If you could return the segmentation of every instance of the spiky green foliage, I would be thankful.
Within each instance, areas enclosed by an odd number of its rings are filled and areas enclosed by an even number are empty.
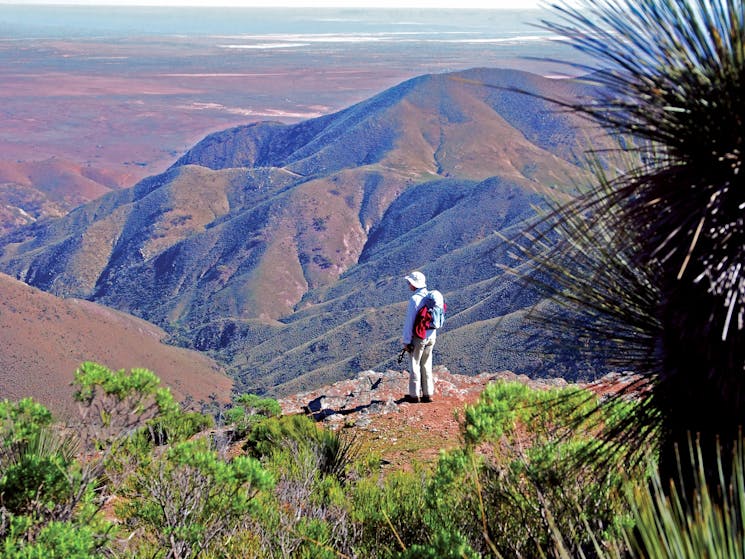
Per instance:
[[[718,487],[710,483],[700,446],[692,442],[687,446],[688,454],[681,455],[680,462],[694,472],[692,492],[695,497],[689,498],[676,487],[668,488],[666,482],[657,475],[653,479],[651,485],[638,487],[631,500],[636,529],[630,535],[631,546],[635,556],[656,559],[671,557],[683,557],[687,558],[710,557],[745,558],[745,455],[741,438],[735,445],[735,454],[724,457],[717,455]]]
[[[110,527],[99,512],[102,501],[99,494],[101,470],[96,460],[89,456],[84,463],[79,460],[81,448],[78,440],[72,432],[52,423],[52,415],[45,407],[29,398],[16,402],[0,401],[0,514],[0,556],[14,559],[43,557],[87,559],[100,556],[100,549],[108,540],[107,531]]]
[[[473,550],[463,536],[457,533],[438,532],[435,535],[431,544],[426,546],[418,544],[412,546],[399,555],[400,559],[481,559],[482,555]]]
[[[359,446],[353,436],[347,436],[318,426],[308,416],[293,415],[267,419],[257,424],[247,438],[245,445],[250,454],[258,458],[265,457],[281,452],[288,452],[295,457],[306,450],[315,456],[316,467],[322,474],[332,476],[342,482],[346,479],[348,469],[359,452]]]
[[[280,549],[290,557],[330,559],[348,556],[356,539],[355,529],[349,520],[349,500],[351,467],[359,451],[355,438],[335,432],[316,424],[307,416],[293,415],[267,418],[255,424],[246,442],[246,449],[261,460],[265,467],[275,473],[277,481],[275,490],[262,501],[261,512],[253,529],[265,549]],[[278,556],[271,552],[266,557]]]
[[[79,448],[74,439],[57,433],[49,429],[42,429],[31,436],[4,448],[0,455],[0,504],[12,512],[22,514],[30,514],[53,517],[57,507],[73,498],[77,492],[78,474],[74,465]]]
[[[556,206],[520,238],[511,241],[513,252],[520,261],[529,263],[529,269],[509,269],[521,276],[531,288],[540,291],[547,299],[534,307],[527,317],[543,326],[545,334],[539,348],[553,359],[586,360],[601,375],[609,371],[640,373],[621,386],[601,407],[609,410],[585,406],[585,412],[568,414],[565,418],[581,424],[596,421],[631,396],[637,404],[624,414],[610,413],[617,419],[603,424],[604,442],[625,453],[631,463],[644,462],[660,437],[660,411],[654,404],[650,388],[658,377],[659,363],[654,349],[661,332],[660,322],[654,314],[659,302],[659,290],[653,281],[653,265],[642,267],[632,261],[633,237],[619,221],[619,211],[613,204],[614,185],[620,172],[622,177],[644,172],[645,167],[636,150],[598,156],[589,156],[588,165],[594,168],[595,185],[577,185],[580,195],[572,202]],[[606,471],[607,452],[595,452],[604,448],[588,446],[584,461],[595,463],[599,474]],[[621,144],[633,149],[633,144],[625,139]]]
[[[600,559],[666,559],[672,557],[690,559],[709,557],[736,559],[745,558],[745,454],[741,436],[734,445],[734,454],[727,456],[717,455],[718,480],[715,487],[711,482],[698,441],[690,441],[679,457],[680,471],[693,471],[692,486],[683,489],[661,478],[656,468],[647,483],[637,483],[626,495],[634,521],[620,538],[602,545],[599,538],[594,538],[596,543],[591,556]],[[572,559],[576,556],[567,549],[564,535],[554,526],[551,532],[561,559]],[[587,525],[588,533],[593,530]]]
[[[642,445],[659,436],[663,477],[672,477],[676,471],[675,447],[687,440],[688,433],[700,433],[704,459],[713,477],[717,436],[730,447],[745,416],[745,278],[741,275],[745,252],[745,195],[741,176],[745,83],[745,4],[732,0],[583,0],[577,3],[554,5],[560,21],[545,24],[597,61],[588,78],[603,92],[599,100],[570,106],[611,131],[632,135],[640,163],[581,198],[569,210],[581,239],[594,239],[606,244],[567,251],[572,255],[560,268],[570,268],[579,254],[583,272],[599,284],[589,294],[581,292],[587,282],[570,285],[571,274],[556,283],[570,292],[562,298],[594,310],[603,320],[590,320],[579,338],[611,339],[620,350],[615,361],[620,368],[642,374],[648,382],[649,413],[625,434]],[[577,227],[577,214],[590,221],[589,236]],[[568,214],[562,210],[555,215],[560,223]],[[628,338],[635,330],[641,334],[638,340]]]
[[[39,433],[42,429],[51,425],[53,418],[51,413],[45,406],[28,397],[17,402],[13,402],[6,399],[0,402],[0,437],[4,447],[16,442],[25,440]]]

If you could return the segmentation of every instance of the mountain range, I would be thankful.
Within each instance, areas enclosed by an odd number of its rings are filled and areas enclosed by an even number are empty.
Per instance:
[[[190,149],[163,174],[147,178],[131,188],[112,191],[57,218],[42,219],[0,237],[0,270],[58,297],[86,299],[149,321],[168,331],[171,343],[199,350],[224,365],[240,390],[280,396],[356,375],[360,370],[393,367],[399,346],[401,320],[409,294],[402,276],[413,269],[421,269],[448,300],[448,317],[436,350],[436,359],[453,372],[467,374],[507,369],[532,375],[575,377],[592,374],[572,363],[551,362],[525,348],[527,339],[541,335],[524,317],[537,298],[501,269],[515,263],[503,239],[521,232],[548,200],[569,199],[586,174],[583,151],[611,147],[614,141],[548,99],[571,101],[596,94],[592,87],[580,80],[551,79],[520,71],[479,68],[456,73],[419,76],[339,112],[293,124],[258,122],[212,134]]]

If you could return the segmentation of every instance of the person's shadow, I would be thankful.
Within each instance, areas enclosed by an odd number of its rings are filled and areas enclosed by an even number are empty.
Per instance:
[[[310,401],[306,406],[303,406],[303,412],[316,421],[320,421],[332,415],[348,415],[359,412],[377,405],[385,404],[384,400],[376,399],[372,399],[368,404],[360,404],[354,407],[350,408],[343,406],[339,408],[326,407],[325,402],[327,398],[326,395],[322,395]],[[382,381],[382,377],[371,384],[369,390],[372,391],[378,388]],[[406,401],[406,396],[394,402],[397,404]]]
[[[332,415],[340,415],[344,416],[360,412],[371,407],[386,403],[382,400],[372,400],[366,404],[361,404],[351,408],[342,408],[338,409],[322,406],[322,402],[325,397],[321,396],[313,400],[303,407],[304,413],[316,421],[320,421]],[[395,401],[396,404],[400,403],[403,399]]]

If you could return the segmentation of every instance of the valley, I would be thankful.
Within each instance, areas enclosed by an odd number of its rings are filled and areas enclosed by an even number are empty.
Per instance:
[[[523,319],[537,298],[505,272],[505,266],[518,266],[502,240],[522,230],[548,200],[570,197],[583,170],[582,154],[590,142],[601,149],[609,143],[543,99],[593,95],[577,76],[579,59],[537,26],[540,11],[315,11],[117,8],[114,13],[84,7],[2,6],[0,24],[7,37],[0,44],[3,109],[0,113],[0,270],[61,300],[89,300],[161,327],[167,343],[202,352],[235,381],[235,390],[282,396],[346,378],[366,369],[386,370],[394,363],[401,310],[407,295],[399,279],[414,267],[424,270],[448,298],[452,314],[438,348],[443,365],[461,375],[506,369],[534,376],[584,378],[595,373],[585,365],[568,364],[563,357],[525,351],[527,341],[541,337]],[[24,365],[8,363],[14,374],[23,374]],[[155,367],[146,360],[131,366]]]
[[[476,69],[456,73],[419,76],[338,112],[293,124],[266,122],[231,128],[208,136],[188,151],[166,172],[144,179],[132,188],[112,192],[78,208],[61,219],[40,221],[0,238],[0,267],[4,272],[57,296],[87,299],[155,323],[169,332],[171,342],[205,352],[224,365],[240,391],[285,395],[336,381],[367,369],[383,370],[393,365],[406,291],[401,277],[414,268],[421,269],[450,301],[447,331],[438,345],[443,366],[462,375],[504,369],[531,376],[564,376],[575,380],[595,373],[554,355],[527,352],[527,341],[541,335],[523,319],[538,297],[505,272],[504,266],[518,266],[503,239],[520,233],[548,201],[569,197],[584,173],[582,150],[612,146],[612,140],[577,117],[560,112],[545,98],[564,99],[593,95],[592,89],[579,81],[550,79],[519,70]]]

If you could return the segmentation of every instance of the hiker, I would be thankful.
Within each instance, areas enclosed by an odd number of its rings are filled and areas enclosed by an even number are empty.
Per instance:
[[[434,380],[432,372],[432,351],[436,341],[436,329],[432,328],[420,332],[424,338],[414,335],[415,321],[424,299],[428,293],[425,275],[419,271],[414,271],[405,277],[412,292],[409,302],[403,327],[402,336],[403,347],[409,354],[409,393],[404,397],[404,401],[412,403],[425,402],[431,402],[434,391]]]

